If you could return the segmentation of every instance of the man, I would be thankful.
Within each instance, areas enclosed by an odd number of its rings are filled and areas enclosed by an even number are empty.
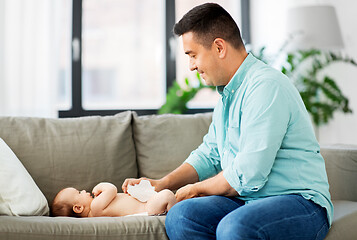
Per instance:
[[[176,197],[179,202],[168,213],[166,220],[166,228],[169,239],[323,239],[326,235],[332,220],[333,208],[330,198],[324,160],[320,154],[318,145],[309,116],[298,92],[286,76],[264,64],[246,51],[241,39],[239,29],[230,15],[217,4],[208,3],[193,8],[174,26],[174,33],[182,37],[184,49],[190,60],[190,69],[198,71],[207,84],[216,86],[221,98],[214,110],[213,117],[208,134],[204,137],[203,142],[188,158],[181,166],[160,180],[150,180],[158,191],[164,188],[177,189]],[[127,179],[123,185],[124,193],[128,184],[134,184],[141,180]]]

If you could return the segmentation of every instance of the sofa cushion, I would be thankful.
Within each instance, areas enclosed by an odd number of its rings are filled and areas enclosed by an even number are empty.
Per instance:
[[[357,188],[351,186],[355,183],[357,183],[357,146],[353,145],[339,145],[335,144],[337,145],[323,146],[321,148],[321,153],[325,160],[326,164],[326,169],[330,187],[331,196],[333,200],[344,200],[357,201]]]
[[[49,211],[48,205],[45,197],[22,164],[16,156],[3,140],[0,137],[0,211],[0,215],[11,215],[15,216],[24,215],[48,215]]]
[[[352,240],[356,239],[357,233],[357,202],[347,201],[341,200],[333,201],[334,209],[334,215],[332,225],[325,239],[326,240],[334,240],[339,239],[348,240]]]
[[[340,200],[336,200],[334,201],[333,202],[334,208],[334,212],[333,221],[335,222],[351,214],[357,214],[357,202],[352,201]]]
[[[165,229],[165,216],[152,216],[108,217],[86,218],[52,217],[22,217],[0,216],[0,239],[14,240],[16,239],[37,240],[41,239],[46,240],[56,239],[57,240],[63,239],[70,240],[139,240],[143,239],[148,240],[167,240]]]
[[[202,114],[182,115],[167,114],[163,115],[140,116],[134,115],[133,129],[139,172],[140,177],[146,177],[156,179],[161,178],[176,168],[188,157],[192,150],[196,149],[202,142],[204,136],[208,131],[209,126],[211,122],[212,113],[206,113]]]
[[[4,139],[21,161],[48,200],[51,201],[59,190],[65,187],[72,186],[78,189],[91,190],[98,182],[110,182],[118,186],[118,191],[125,178],[132,177],[137,177],[137,169],[131,124],[132,116],[131,112],[124,112],[114,116],[102,117],[90,117],[59,119],[53,119],[18,117],[0,117],[0,137]]]

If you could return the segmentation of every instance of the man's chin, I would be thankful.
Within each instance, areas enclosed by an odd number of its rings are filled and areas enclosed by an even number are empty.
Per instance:
[[[203,78],[205,82],[206,85],[209,86],[214,86],[214,84],[210,81],[206,80]]]

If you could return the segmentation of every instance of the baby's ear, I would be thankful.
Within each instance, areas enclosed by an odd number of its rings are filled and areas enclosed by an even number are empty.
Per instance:
[[[84,209],[84,206],[83,205],[75,204],[73,207],[73,211],[78,214],[82,213]]]

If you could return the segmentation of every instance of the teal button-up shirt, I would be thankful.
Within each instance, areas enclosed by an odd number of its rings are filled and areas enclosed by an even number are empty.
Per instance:
[[[202,144],[194,151],[190,155],[185,162],[193,166],[197,172],[201,181],[217,174],[223,170],[223,175],[227,181],[239,194],[238,198],[248,202],[267,197],[285,194],[299,194],[326,208],[330,224],[332,219],[333,212],[324,160],[320,153],[319,145],[315,137],[310,118],[298,91],[284,74],[268,66],[249,54],[228,84],[224,86],[216,87],[221,97],[214,110],[212,122]]]

